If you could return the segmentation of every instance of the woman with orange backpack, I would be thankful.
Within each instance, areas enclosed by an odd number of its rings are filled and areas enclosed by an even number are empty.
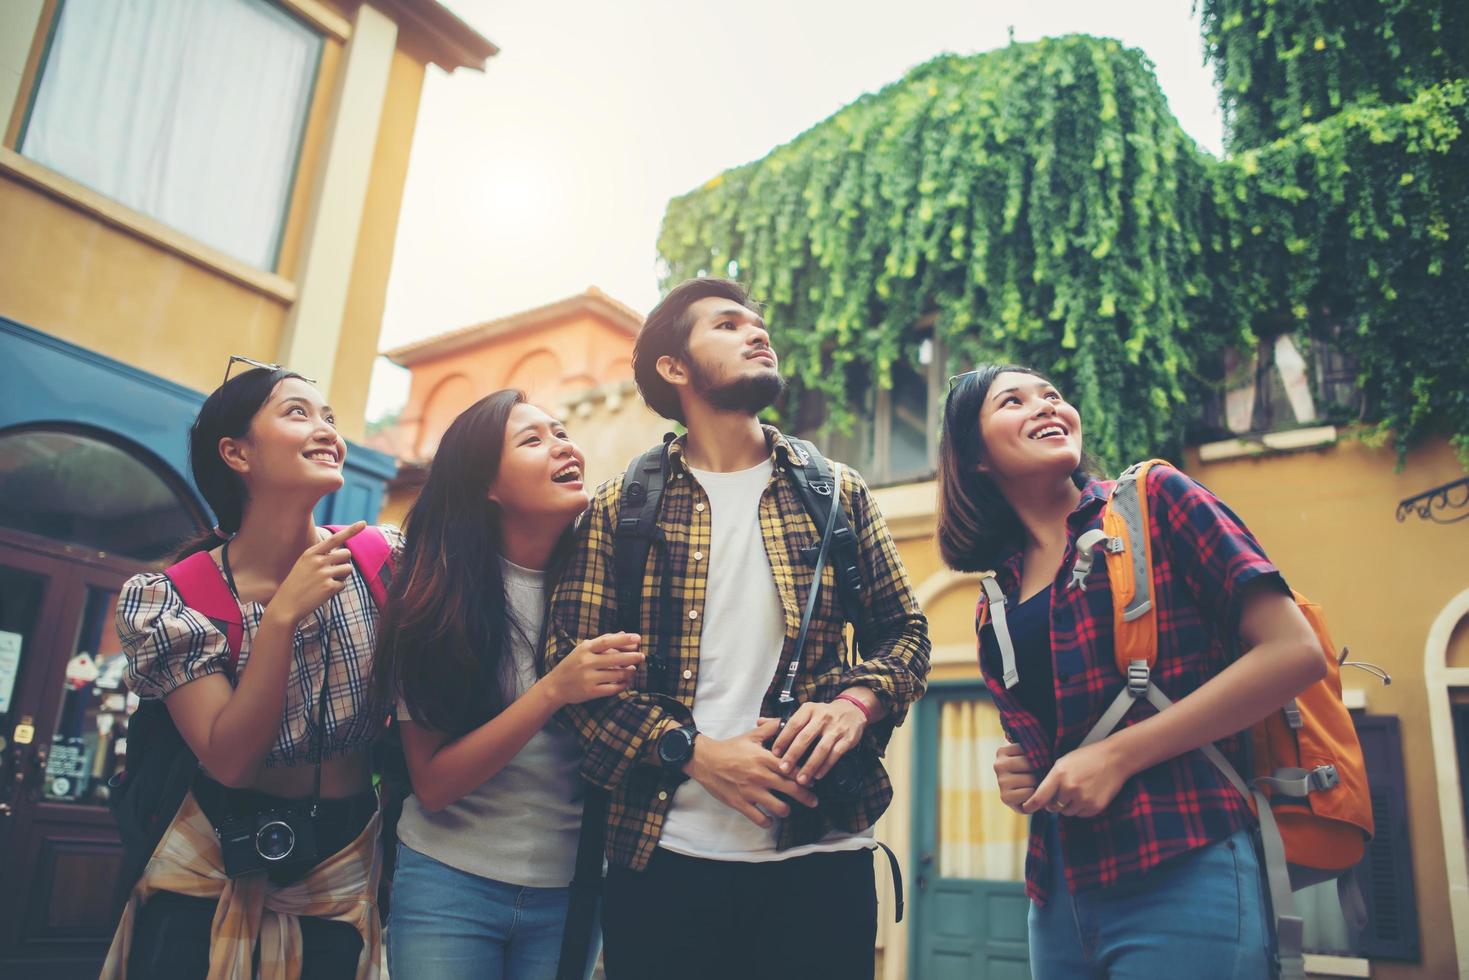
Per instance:
[[[399,536],[394,528],[364,528],[363,521],[335,531],[317,526],[312,514],[320,499],[342,487],[346,446],[320,393],[308,379],[275,366],[258,365],[227,381],[205,401],[191,431],[190,454],[194,479],[220,524],[185,547],[183,560],[164,572],[139,574],[124,585],[116,614],[132,690],[145,700],[140,715],[160,699],[184,744],[178,751],[193,776],[182,804],[153,816],[147,787],[120,782],[115,793],[145,815],[119,824],[158,822],[164,829],[129,897],[102,975],[128,978],[275,975],[275,970],[315,978],[376,977],[381,963],[376,891],[380,872],[379,815],[368,752],[387,716],[367,685],[376,638],[380,587],[354,557],[375,550],[380,567]],[[166,741],[149,742],[148,752],[167,751]]]
[[[1114,662],[1114,603],[1107,573],[1092,570],[1092,544],[1109,541],[1099,530],[1113,484],[1098,478],[1083,448],[1082,419],[1045,377],[1023,366],[986,365],[951,380],[941,439],[938,535],[942,556],[956,570],[991,573],[980,599],[980,665],[1010,741],[994,760],[1002,797],[1012,809],[1033,815],[1027,865],[1031,969],[1036,978],[1189,976],[1197,980],[1264,977],[1272,972],[1271,932],[1250,804],[1201,750],[1213,743],[1241,770],[1241,739],[1231,737],[1275,711],[1322,678],[1327,668],[1320,643],[1278,572],[1243,523],[1210,492],[1173,468],[1158,466],[1139,482],[1151,515],[1147,532],[1157,630],[1156,663],[1142,678],[1176,703],[1170,711],[1132,704],[1110,737],[1086,741],[1125,683]]]

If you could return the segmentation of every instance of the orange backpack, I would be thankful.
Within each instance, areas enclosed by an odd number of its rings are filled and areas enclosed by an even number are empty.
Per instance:
[[[1303,977],[1302,918],[1295,912],[1292,891],[1336,878],[1345,918],[1358,929],[1365,925],[1365,908],[1350,872],[1361,860],[1374,829],[1364,756],[1349,712],[1342,699],[1340,669],[1346,653],[1338,657],[1319,607],[1294,591],[1292,596],[1317,635],[1328,667],[1326,676],[1248,731],[1250,778],[1247,782],[1212,744],[1200,749],[1249,803],[1259,819],[1264,863],[1273,908],[1281,977]],[[1147,700],[1161,712],[1173,704],[1150,679],[1158,648],[1147,482],[1148,469],[1167,462],[1155,459],[1134,465],[1120,476],[1102,513],[1102,527],[1080,535],[1070,588],[1084,588],[1098,546],[1103,550],[1113,599],[1115,660],[1127,683],[1081,744],[1089,745],[1111,735],[1137,700]],[[1004,596],[991,575],[982,579],[1002,654],[1007,688],[1016,682],[1013,647],[1004,620]]]

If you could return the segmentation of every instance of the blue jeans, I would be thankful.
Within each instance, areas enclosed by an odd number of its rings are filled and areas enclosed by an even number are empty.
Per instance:
[[[1260,980],[1274,975],[1262,872],[1249,829],[1165,863],[1137,880],[1072,895],[1067,889],[1056,821],[1052,816],[1045,840],[1052,867],[1049,902],[1042,908],[1032,903],[1029,913],[1029,949],[1032,974],[1036,980],[1091,978],[1098,980],[1150,980],[1161,977],[1187,977],[1191,980]]]
[[[553,980],[556,974],[568,903],[569,888],[535,888],[504,883],[455,869],[399,843],[386,938],[390,976],[403,979],[459,980]],[[601,935],[595,929],[588,961],[588,976],[595,962]]]

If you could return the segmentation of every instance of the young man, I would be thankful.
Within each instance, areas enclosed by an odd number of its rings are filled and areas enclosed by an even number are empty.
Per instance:
[[[756,419],[784,388],[764,324],[740,284],[699,278],[676,286],[649,315],[633,350],[635,378],[647,404],[689,430],[669,446],[655,543],[644,566],[639,623],[649,662],[627,693],[566,709],[587,750],[581,775],[612,793],[606,850],[610,865],[601,908],[609,979],[792,977],[870,978],[873,973],[876,913],[871,827],[892,800],[891,784],[876,757],[925,687],[930,647],[926,624],[884,521],[858,473],[839,465],[840,500],[857,541],[861,585],[860,660],[848,652],[834,575],[826,574],[802,653],[794,693],[799,706],[777,740],[777,700],[796,645],[821,533],[803,505],[791,471],[806,462],[782,433]],[[582,639],[619,628],[613,538],[621,514],[622,477],[601,486],[582,525],[577,550],[553,597],[547,659],[554,665]],[[839,758],[855,750],[861,788],[845,798],[817,785]]]

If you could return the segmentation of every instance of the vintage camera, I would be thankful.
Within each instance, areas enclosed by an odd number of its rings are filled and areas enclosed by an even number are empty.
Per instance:
[[[226,874],[233,877],[260,870],[309,867],[317,863],[313,821],[306,808],[284,807],[247,814],[233,815],[224,820],[216,827]]]
[[[844,805],[855,803],[861,795],[865,782],[865,775],[872,763],[872,749],[864,742],[860,742],[833,764],[826,774],[811,787],[820,802]],[[787,715],[766,747],[772,746],[790,719]],[[809,749],[796,768],[804,765],[810,754]],[[783,798],[785,794],[776,794]]]

